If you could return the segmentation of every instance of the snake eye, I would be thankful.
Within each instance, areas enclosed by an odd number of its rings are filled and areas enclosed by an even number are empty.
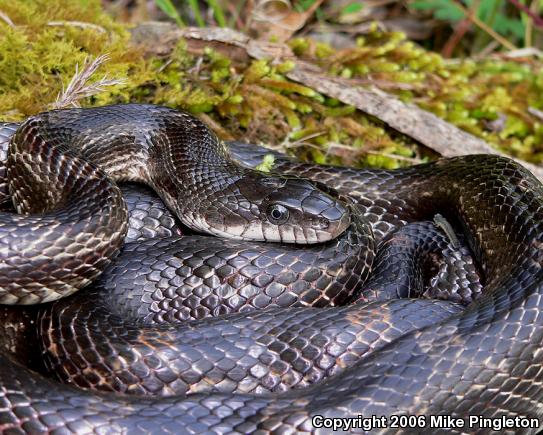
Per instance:
[[[288,220],[289,216],[289,212],[287,208],[279,204],[272,204],[267,208],[266,213],[269,221],[274,224],[279,225],[284,223]]]

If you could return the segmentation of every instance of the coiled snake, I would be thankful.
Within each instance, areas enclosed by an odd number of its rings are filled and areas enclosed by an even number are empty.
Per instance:
[[[0,282],[2,303],[32,304],[55,300],[89,284],[106,268],[107,272],[88,288],[38,309],[36,318],[46,362],[43,372],[57,370],[56,378],[88,389],[66,385],[23,367],[21,355],[0,352],[0,429],[15,432],[64,431],[130,433],[313,431],[312,416],[351,417],[358,415],[427,414],[540,417],[543,392],[541,296],[543,279],[542,264],[543,188],[523,167],[503,157],[480,155],[454,158],[394,171],[336,168],[305,164],[278,157],[274,170],[283,176],[265,174],[237,165],[205,125],[188,115],[155,106],[129,105],[48,112],[31,118],[14,129],[6,165],[6,182],[19,214],[3,213],[0,217]],[[437,234],[428,223],[439,211],[465,238],[475,260],[463,260],[461,270],[476,263],[483,277],[483,294],[464,308],[452,302],[417,299],[390,299],[379,294],[410,296],[427,280],[417,263],[408,270],[407,279],[398,284],[390,266],[393,245],[413,239],[413,234]],[[125,237],[127,212],[120,191],[109,179],[147,182],[190,229],[236,239],[227,241],[199,235],[127,244],[118,259],[113,260]],[[431,283],[427,293],[439,286],[480,288],[464,275]],[[247,164],[253,163],[242,147],[231,151]],[[211,317],[180,325],[169,325],[170,321]],[[306,246],[262,243],[257,241],[297,242]],[[412,249],[405,253],[393,255],[412,259]],[[441,236],[439,251],[449,244]],[[412,248],[426,247],[427,239]]]

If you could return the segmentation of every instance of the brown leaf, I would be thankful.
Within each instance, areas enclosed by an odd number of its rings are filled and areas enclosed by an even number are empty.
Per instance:
[[[289,0],[262,0],[257,3],[253,13],[251,30],[257,34],[259,40],[268,40],[272,39],[278,42],[285,42],[295,33],[303,27],[318,7],[322,4],[323,0],[316,0],[306,11],[300,12],[294,10]]]

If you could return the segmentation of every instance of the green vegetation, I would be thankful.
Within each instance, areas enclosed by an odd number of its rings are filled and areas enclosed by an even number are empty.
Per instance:
[[[171,0],[154,0],[157,5],[166,15],[175,20],[179,27],[185,27],[185,22],[181,17]],[[208,5],[213,11],[215,20],[219,26],[224,27],[226,26],[226,22],[224,12],[216,0],[207,0]],[[206,24],[203,18],[198,4],[198,0],[188,0],[188,4],[194,16],[194,18],[198,26],[204,27]]]
[[[79,101],[85,106],[134,101],[161,104],[188,110],[202,118],[223,138],[244,138],[251,141],[278,144],[304,158],[328,163],[377,166],[391,168],[427,159],[412,140],[389,130],[379,121],[314,90],[288,80],[284,75],[294,66],[291,61],[276,65],[262,61],[236,62],[209,48],[201,55],[189,54],[182,40],[167,58],[143,58],[140,50],[130,45],[130,36],[126,27],[116,23],[102,11],[98,0],[36,0],[15,3],[7,0],[0,0],[0,11],[12,21],[13,25],[0,18],[0,120],[18,120],[37,112],[49,109],[74,75],[77,65],[82,66],[85,60],[108,54],[110,60],[101,66],[89,82],[98,81],[105,75],[110,79],[123,79],[125,83],[107,87],[101,92]],[[289,44],[298,57],[320,63],[333,74],[374,85],[425,108],[507,152],[534,162],[543,162],[543,121],[534,116],[534,110],[543,110],[543,70],[540,62],[530,58],[514,60],[447,61],[407,40],[399,33],[383,33],[374,28],[352,48],[341,50],[307,39],[293,39]]]
[[[525,6],[525,2],[515,1],[509,2],[501,0],[464,0],[465,8],[461,2],[446,0],[416,0],[410,3],[410,7],[414,9],[431,11],[436,19],[447,21],[453,26],[464,20],[472,21],[475,25],[475,35],[471,42],[469,52],[473,54],[479,52],[492,40],[492,36],[501,36],[513,46],[531,46],[536,32],[541,36],[541,32],[534,27],[532,18],[518,8],[522,7],[537,17],[537,11],[542,8],[543,4],[540,0],[529,2],[530,6]]]
[[[334,52],[329,46],[303,39],[291,40],[291,47],[301,57],[318,58],[323,66],[327,67],[331,73],[345,77],[363,79],[397,95],[405,101],[410,101],[494,145],[501,150],[521,158],[538,163],[543,161],[543,120],[529,113],[543,108],[543,67],[540,61],[524,57],[518,61],[494,59],[447,61],[435,53],[429,52],[409,41],[400,33],[383,33],[375,29],[367,35],[357,39],[357,47]]]

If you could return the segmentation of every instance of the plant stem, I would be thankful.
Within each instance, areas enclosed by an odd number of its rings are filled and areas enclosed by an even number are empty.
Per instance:
[[[526,47],[531,47],[532,45],[533,21],[532,23],[531,17],[526,14],[522,14],[525,22],[524,43],[525,48]],[[530,9],[533,13],[534,11],[534,7],[537,3],[538,2],[533,0],[530,4]]]
[[[177,25],[181,28],[185,28],[185,24],[175,7],[171,1],[172,0],[155,0],[155,4],[168,16],[176,21]]]
[[[525,13],[532,19],[533,23],[536,27],[540,27],[543,28],[543,17],[541,17],[534,12],[529,8],[523,4],[518,0],[509,0],[510,4],[511,3],[517,8]]]
[[[242,0],[235,5],[230,2],[227,6],[230,17],[231,16],[228,22],[228,27],[235,28],[239,30],[243,29],[244,24],[240,16],[241,10],[245,7],[246,0]]]
[[[207,2],[212,9],[216,20],[218,25],[221,27],[225,27],[226,26],[226,22],[223,11],[217,1],[218,0],[207,0]]]
[[[488,33],[491,37],[497,41],[502,45],[509,50],[515,50],[518,48],[510,42],[479,19],[477,15],[466,9],[462,4],[455,0],[455,5],[464,12],[464,13],[473,23],[484,31]]]
[[[454,50],[458,44],[470,28],[472,23],[468,18],[464,18],[456,25],[453,33],[447,41],[444,46],[441,53],[443,57],[449,58],[452,57]]]
[[[492,5],[490,12],[486,17],[482,17],[483,21],[489,28],[493,28],[495,22],[496,16],[503,5],[503,2],[500,0],[493,0]],[[490,43],[492,38],[486,33],[481,33],[482,37],[477,39],[479,40],[474,43],[475,50],[471,53],[478,53],[486,46]],[[471,7],[470,10],[475,11]],[[478,10],[479,5],[478,5],[476,10]]]
[[[205,22],[202,17],[200,11],[198,3],[198,0],[188,0],[189,5],[194,15],[196,22],[199,27],[205,27]]]

